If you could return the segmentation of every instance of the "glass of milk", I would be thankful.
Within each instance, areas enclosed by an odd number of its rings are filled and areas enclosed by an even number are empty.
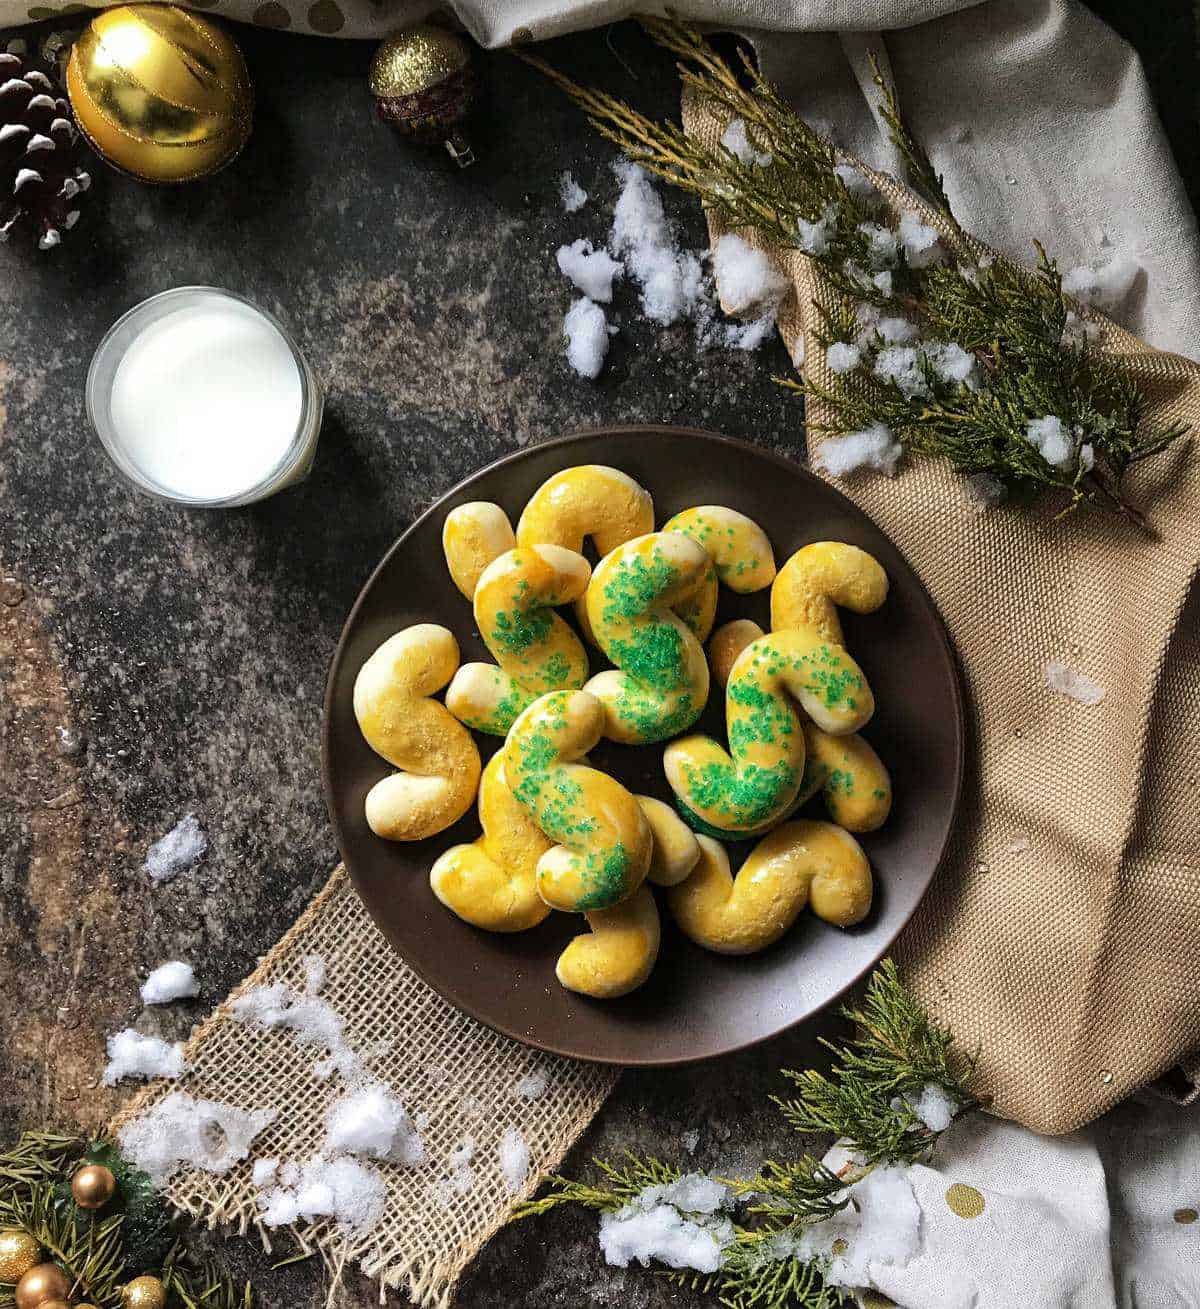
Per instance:
[[[287,330],[272,315],[232,292],[210,287],[181,287],[153,296],[131,309],[112,326],[95,353],[87,379],[86,400],[89,419],[118,469],[138,488],[162,499],[196,507],[232,507],[260,500],[307,475],[314,457],[324,404],[321,386]]]

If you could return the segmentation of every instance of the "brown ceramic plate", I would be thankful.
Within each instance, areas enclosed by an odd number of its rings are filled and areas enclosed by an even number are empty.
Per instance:
[[[485,468],[438,501],[401,536],[368,581],[350,615],[331,667],[324,707],[324,780],[336,836],[354,883],[374,918],[399,954],[437,991],[479,1020],[521,1041],[569,1056],[619,1064],[666,1065],[712,1057],[764,1040],[818,1012],[869,971],[913,913],[937,869],[955,817],[963,768],[963,709],[954,657],[938,613],[909,565],[885,535],[845,497],[792,462],[741,442],[676,427],[625,427],[594,431],[526,449]],[[589,461],[610,464],[629,473],[653,493],[658,523],[687,506],[717,502],[751,515],[767,530],[781,564],[798,547],[821,538],[848,541],[875,554],[892,579],[889,600],[875,616],[844,615],[848,646],[868,674],[879,707],[866,733],[893,774],[896,808],[883,829],[862,839],[876,875],[875,906],[864,925],[845,933],[804,914],[780,944],[758,955],[734,959],[708,953],[683,938],[664,911],[662,949],[653,977],[641,990],[617,1002],[598,1002],[567,992],[554,979],[555,959],[583,920],[557,913],[533,931],[512,935],[488,934],[461,922],[438,902],[428,886],[427,869],[444,848],[479,835],[474,812],[438,838],[410,844],[384,842],[369,831],[362,812],[367,791],[389,768],[361,738],[352,710],[352,687],[361,665],[385,638],[416,621],[437,621],[456,633],[465,659],[489,658],[473,626],[470,608],[448,578],[439,541],[448,510],[468,500],[496,500],[515,521],[529,496],[552,472]],[[603,745],[590,756],[637,791],[671,799],[661,772],[661,748]],[[722,592],[719,620],[750,615],[767,626],[768,592],[741,598]],[[722,696],[713,696],[699,727],[723,739]],[[499,742],[478,736],[485,759]],[[750,847],[730,846],[735,866]]]

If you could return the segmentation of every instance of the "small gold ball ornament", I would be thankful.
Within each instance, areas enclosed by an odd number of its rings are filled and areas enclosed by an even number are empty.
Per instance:
[[[32,1268],[37,1265],[41,1257],[41,1245],[28,1233],[19,1229],[7,1229],[0,1232],[0,1282],[16,1283]]]
[[[191,181],[213,173],[231,161],[244,146],[251,129],[253,95],[242,52],[223,29],[201,16],[167,4],[132,4],[103,10],[94,17],[72,47],[66,70],[67,92],[79,126],[94,149],[113,167],[142,181],[163,184]]]
[[[66,1300],[70,1290],[70,1282],[65,1273],[56,1265],[48,1262],[35,1265],[22,1275],[15,1286],[15,1297],[16,1309],[37,1309],[48,1301]]]
[[[164,1309],[166,1297],[165,1289],[161,1280],[153,1275],[143,1275],[132,1280],[121,1288],[121,1298],[124,1309]]]
[[[72,1309],[68,1301],[64,1299],[43,1300],[39,1306],[39,1309]]]
[[[103,1165],[93,1164],[81,1167],[73,1175],[71,1181],[71,1192],[76,1204],[81,1208],[91,1210],[101,1208],[111,1200],[116,1190],[115,1177],[110,1169]]]
[[[460,128],[475,107],[479,86],[467,41],[452,32],[430,25],[416,25],[383,41],[373,57],[368,81],[380,118],[403,134],[426,144],[443,144],[461,168],[474,163],[474,155]]]

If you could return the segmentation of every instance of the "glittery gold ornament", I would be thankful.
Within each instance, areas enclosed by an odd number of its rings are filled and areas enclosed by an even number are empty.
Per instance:
[[[21,1229],[7,1229],[0,1232],[0,1282],[17,1283],[25,1273],[38,1264],[41,1257],[41,1247],[34,1237]]]
[[[150,1275],[144,1275],[136,1278],[123,1286],[120,1293],[124,1309],[163,1309],[166,1298],[164,1286],[160,1278]]]
[[[65,1300],[70,1291],[70,1282],[65,1273],[54,1263],[41,1263],[31,1268],[20,1277],[16,1284],[14,1295],[17,1309],[37,1309],[48,1301]]]
[[[369,85],[376,102],[379,117],[405,135],[427,144],[443,144],[461,168],[475,162],[472,149],[460,130],[478,98],[478,81],[466,41],[450,31],[427,25],[418,25],[392,36],[377,49],[369,72]]]
[[[90,1210],[101,1208],[110,1201],[116,1191],[116,1182],[112,1171],[105,1166],[93,1164],[81,1167],[73,1175],[71,1181],[71,1192],[76,1204],[81,1208]]]
[[[253,96],[243,56],[224,30],[203,17],[166,4],[133,4],[103,10],[89,23],[71,50],[66,73],[67,90],[79,126],[98,153],[112,166],[144,182],[177,183],[208,176],[229,162],[241,150],[250,134]]]

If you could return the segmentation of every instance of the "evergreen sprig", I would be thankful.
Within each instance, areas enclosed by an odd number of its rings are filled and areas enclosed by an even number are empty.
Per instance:
[[[861,362],[831,384],[777,378],[789,389],[821,401],[830,417],[812,428],[834,437],[882,426],[909,453],[946,458],[958,472],[992,479],[988,486],[1025,498],[1051,491],[1066,513],[1084,503],[1115,509],[1141,524],[1143,518],[1124,498],[1120,481],[1131,465],[1158,452],[1188,431],[1183,423],[1160,424],[1149,417],[1144,397],[1119,358],[1093,346],[1088,324],[1064,292],[1058,270],[1039,245],[1036,268],[985,259],[954,217],[942,178],[904,118],[894,89],[872,59],[882,121],[905,165],[910,186],[940,216],[943,259],[916,267],[902,245],[881,268],[876,237],[895,219],[879,194],[791,109],[743,51],[734,68],[694,29],[671,16],[641,19],[651,37],[677,57],[682,86],[730,118],[740,118],[758,158],[743,159],[722,144],[709,146],[670,121],[654,121],[615,96],[573,82],[535,56],[521,53],[581,107],[595,128],[646,170],[697,196],[729,226],[753,228],[777,246],[799,250],[819,265],[823,284],[838,298],[834,309],[818,305],[818,341],[824,349],[839,341],[859,348]],[[884,314],[911,319],[925,346],[959,345],[976,363],[969,381],[941,374],[923,350],[904,386],[878,360],[887,345],[876,324]],[[1050,461],[1034,443],[1029,424],[1057,417],[1067,448]]]
[[[69,1300],[108,1309],[121,1309],[121,1286],[142,1273],[155,1273],[163,1282],[170,1309],[252,1309],[252,1287],[235,1285],[218,1263],[193,1257],[185,1240],[173,1228],[164,1205],[147,1176],[122,1157],[114,1144],[48,1132],[29,1132],[0,1154],[0,1228],[20,1229],[30,1234],[71,1280]],[[113,1170],[118,1192],[105,1211],[80,1210],[71,1196],[68,1177],[80,1163],[98,1163]],[[15,1304],[15,1286],[0,1282],[0,1309]]]
[[[833,1055],[830,1072],[784,1072],[796,1088],[793,1097],[777,1101],[791,1126],[805,1134],[822,1133],[841,1141],[851,1162],[837,1172],[808,1152],[793,1160],[767,1161],[754,1178],[718,1179],[730,1188],[737,1204],[732,1241],[724,1248],[721,1269],[710,1275],[681,1271],[661,1273],[679,1286],[714,1295],[731,1309],[830,1309],[849,1302],[849,1293],[825,1280],[823,1260],[804,1254],[804,1233],[855,1203],[853,1185],[879,1165],[927,1159],[941,1134],[922,1123],[914,1107],[917,1097],[932,1085],[944,1091],[960,1115],[978,1105],[968,1086],[976,1061],[957,1049],[949,1031],[932,1021],[904,986],[893,963],[885,960],[875,971],[858,1006],[840,1010],[855,1027],[854,1035],[842,1043],[822,1042]],[[528,1218],[566,1204],[612,1214],[636,1202],[648,1188],[671,1184],[683,1171],[658,1159],[626,1154],[615,1162],[594,1161],[595,1176],[585,1181],[553,1177],[549,1194],[516,1207],[513,1217]]]

